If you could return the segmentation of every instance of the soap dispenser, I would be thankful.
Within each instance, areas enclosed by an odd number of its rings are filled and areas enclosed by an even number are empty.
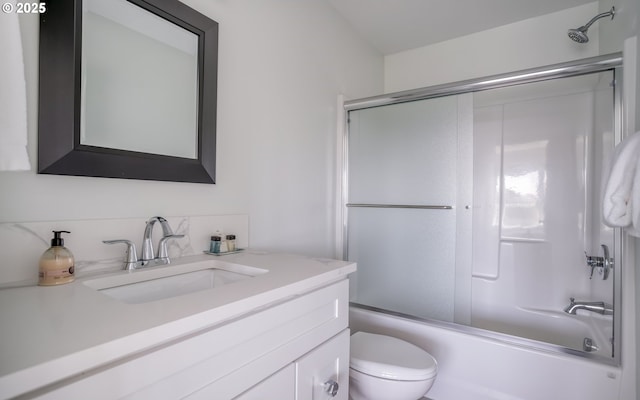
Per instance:
[[[75,279],[74,274],[74,259],[73,255],[64,245],[64,241],[61,237],[61,233],[71,233],[67,231],[53,231],[54,236],[51,240],[51,247],[42,254],[39,264],[39,278],[38,285],[45,286],[57,285],[71,282]]]

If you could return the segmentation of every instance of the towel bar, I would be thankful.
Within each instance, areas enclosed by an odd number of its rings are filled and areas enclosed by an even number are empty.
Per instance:
[[[383,204],[379,204],[357,203],[347,203],[346,206],[349,207],[357,207],[380,208],[397,208],[420,209],[429,209],[448,210],[453,209],[453,206],[445,205],[417,205]]]

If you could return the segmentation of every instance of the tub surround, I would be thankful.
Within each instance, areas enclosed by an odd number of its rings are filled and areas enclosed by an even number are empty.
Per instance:
[[[0,319],[4,322],[0,326],[0,399],[24,393],[104,365],[135,353],[147,351],[171,341],[212,327],[343,279],[356,268],[354,263],[325,259],[316,259],[293,255],[248,250],[244,252],[218,257],[204,255],[190,256],[176,260],[176,264],[211,259],[266,269],[268,273],[211,290],[140,304],[126,304],[113,299],[82,283],[97,276],[78,278],[75,282],[55,287],[28,286],[0,289]]]

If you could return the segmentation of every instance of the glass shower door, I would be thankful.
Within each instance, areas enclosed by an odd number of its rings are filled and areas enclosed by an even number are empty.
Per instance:
[[[420,317],[466,323],[469,318],[469,290],[460,286],[470,286],[470,274],[460,271],[470,268],[464,257],[456,259],[456,248],[470,238],[470,212],[465,212],[464,203],[469,204],[472,155],[471,137],[472,107],[470,96],[462,95],[353,111],[349,114],[348,183],[348,215],[347,258],[358,263],[358,272],[352,280],[352,302]]]
[[[618,134],[619,94],[615,92],[615,71],[604,71],[427,99],[374,107],[369,99],[361,108],[348,111],[346,230],[346,258],[359,264],[351,285],[352,303],[414,318],[444,321],[465,325],[480,335],[507,334],[511,338],[519,337],[530,345],[533,340],[605,359],[619,357],[616,331],[620,331],[619,304],[620,268],[614,267],[608,276],[597,260],[620,266],[620,231],[603,225],[601,211],[602,185]],[[605,304],[600,311],[586,311],[582,303]]]

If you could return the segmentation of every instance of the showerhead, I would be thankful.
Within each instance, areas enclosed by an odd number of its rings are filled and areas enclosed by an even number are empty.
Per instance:
[[[589,41],[589,39],[586,33],[588,29],[583,26],[582,27],[575,29],[570,29],[568,30],[568,34],[569,38],[578,43],[585,43]]]
[[[613,20],[615,13],[615,7],[612,7],[610,11],[603,13],[599,14],[593,18],[585,25],[575,29],[569,29],[568,34],[569,38],[578,43],[585,43],[589,41],[587,34],[588,29],[593,23],[599,19],[610,16]]]

